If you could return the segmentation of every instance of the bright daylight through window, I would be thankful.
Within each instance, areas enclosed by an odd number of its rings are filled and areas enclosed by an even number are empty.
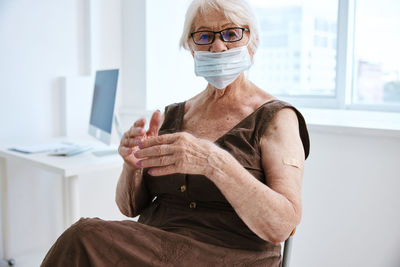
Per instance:
[[[396,0],[362,0],[356,2],[355,31],[355,38],[353,84],[353,102],[359,104],[400,104],[400,5],[400,1]]]
[[[253,68],[249,72],[250,79],[269,92],[278,96],[302,99],[306,106],[313,101],[317,100],[315,107],[319,107],[375,109],[400,111],[400,1],[396,0],[323,0],[250,0],[259,22],[260,30],[260,44]]]
[[[249,2],[253,5],[260,27],[260,44],[253,68],[249,74],[251,79],[262,88],[273,94],[293,96],[297,95],[320,96],[335,96],[337,31],[338,0],[310,1],[288,0],[284,1],[266,0],[253,0]]]

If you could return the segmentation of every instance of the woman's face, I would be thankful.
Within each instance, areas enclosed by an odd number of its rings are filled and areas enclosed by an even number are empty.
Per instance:
[[[247,27],[244,25],[237,25],[228,20],[224,15],[224,14],[215,10],[209,10],[203,14],[199,14],[194,21],[194,32],[199,31],[220,31],[228,28],[235,27]],[[243,34],[243,38],[239,41],[230,43],[222,41],[220,34],[215,34],[215,38],[213,43],[208,45],[198,45],[194,43],[192,38],[190,36],[189,45],[193,56],[195,50],[196,51],[223,52],[232,48],[240,47],[248,44],[249,40],[249,32],[245,31]],[[251,58],[253,56],[249,50]]]

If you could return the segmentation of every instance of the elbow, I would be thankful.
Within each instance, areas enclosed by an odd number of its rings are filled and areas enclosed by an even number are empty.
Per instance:
[[[122,205],[118,205],[118,202],[117,205],[120,211],[124,216],[134,218],[132,217],[136,217],[138,215],[134,210],[133,208],[127,207]]]
[[[129,217],[136,217],[137,215],[134,208],[127,204],[127,201],[126,201],[120,198],[118,194],[116,194],[115,201],[118,208],[123,215]]]
[[[289,237],[293,230],[294,230],[295,226],[291,227],[287,226],[289,227],[285,227],[285,229],[281,229],[271,232],[260,235],[261,238],[266,241],[274,244],[278,244],[283,242]]]
[[[265,229],[261,235],[258,235],[263,239],[269,242],[274,244],[278,244],[283,242],[289,238],[293,231],[300,222],[301,220],[301,213],[297,213],[290,217],[291,218],[283,219],[279,220],[275,225],[265,225]]]
[[[126,208],[122,203],[118,197],[119,196],[116,196],[115,201],[118,208],[120,212],[124,215],[130,217],[128,216],[129,214],[128,209],[126,209]]]
[[[294,228],[293,229],[288,232],[289,231],[282,231],[278,233],[278,232],[271,235],[268,239],[269,239],[268,241],[274,244],[278,244],[284,242],[289,237],[291,233]]]
[[[137,216],[135,207],[134,196],[131,189],[130,184],[124,183],[127,181],[126,180],[122,174],[117,184],[117,187],[115,193],[115,202],[118,208],[122,214],[128,217],[133,217]]]
[[[274,244],[278,244],[283,242],[289,237],[290,233],[288,234],[287,235],[286,231],[274,231],[274,232],[262,234],[263,235],[259,235],[259,237],[266,241],[271,243]]]
[[[295,229],[300,223],[302,216],[302,207],[301,203],[291,203],[290,208],[284,217],[279,220],[273,229],[275,229],[270,237],[270,242],[274,243],[275,244],[281,243],[288,239],[291,235]]]

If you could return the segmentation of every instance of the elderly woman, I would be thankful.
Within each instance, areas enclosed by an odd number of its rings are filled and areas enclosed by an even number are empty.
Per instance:
[[[309,151],[309,141],[304,119],[294,107],[277,99],[246,79],[244,71],[250,68],[258,43],[258,35],[254,16],[244,0],[194,0],[188,9],[180,45],[191,51],[194,58],[196,75],[204,77],[209,83],[204,91],[185,102],[167,106],[162,116],[158,110],[153,114],[147,132],[144,128],[145,120],[140,118],[123,137],[118,151],[124,159],[123,170],[117,186],[116,201],[122,213],[130,217],[140,216],[138,221],[104,221],[97,219],[82,219],[67,230],[54,245],[43,262],[43,266],[251,266],[281,266],[281,248],[279,243],[285,240],[300,221],[302,211],[301,190],[304,163]]]

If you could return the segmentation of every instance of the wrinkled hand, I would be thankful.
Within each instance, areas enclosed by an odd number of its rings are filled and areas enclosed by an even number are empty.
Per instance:
[[[195,174],[206,175],[210,165],[209,160],[209,156],[217,151],[218,147],[211,142],[207,140],[197,138],[190,134],[183,132],[179,132],[180,133],[167,134],[142,140],[139,144],[140,149],[134,153],[135,157],[142,160],[137,162],[137,167],[149,168],[149,174],[155,176],[166,175],[176,173]]]
[[[145,124],[145,118],[138,119],[134,124],[129,130],[124,133],[119,146],[118,151],[128,166],[134,169],[138,169],[137,162],[140,160],[135,157],[134,152],[138,150],[138,146],[139,142],[144,140],[147,138],[154,137],[158,136],[158,129],[160,128],[161,120],[161,114],[158,110],[153,113],[147,133],[144,128]]]

